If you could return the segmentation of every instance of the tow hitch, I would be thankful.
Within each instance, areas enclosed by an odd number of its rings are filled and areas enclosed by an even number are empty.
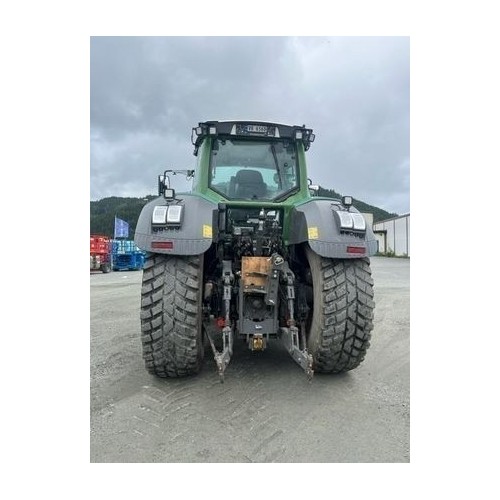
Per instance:
[[[313,379],[313,357],[307,351],[305,335],[305,323],[301,323],[300,333],[296,324],[294,306],[295,299],[294,276],[288,265],[281,256],[274,254],[271,259],[269,272],[263,273],[252,271],[246,272],[244,276],[265,276],[265,284],[261,285],[262,291],[254,286],[250,289],[254,293],[258,292],[262,294],[266,305],[274,309],[278,299],[278,280],[286,291],[286,297],[288,313],[287,327],[283,327],[267,330],[273,332],[272,336],[281,338],[287,350],[294,360],[305,372],[309,381]],[[221,384],[224,382],[224,374],[233,353],[233,327],[230,316],[232,291],[234,276],[232,272],[230,261],[223,261],[223,297],[225,316],[218,319],[215,326],[213,319],[205,324],[205,329],[214,357]],[[270,334],[255,331],[263,328],[263,326],[271,327],[275,323],[263,320],[257,322],[240,320],[238,334],[244,334],[247,338],[248,347],[253,351],[261,351],[265,349]],[[222,333],[222,351],[218,351],[212,335]],[[240,285],[240,303],[244,303],[243,289]],[[257,311],[261,311],[262,307],[257,307]],[[255,303],[260,306],[258,299]]]

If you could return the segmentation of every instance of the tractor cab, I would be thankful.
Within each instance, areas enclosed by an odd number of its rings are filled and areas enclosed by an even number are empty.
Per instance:
[[[313,130],[303,127],[283,125],[274,123],[229,121],[231,122],[202,122],[192,130],[192,142],[195,147],[194,154],[199,157],[194,190],[205,193],[210,196],[230,201],[250,201],[281,202],[296,194],[307,195],[307,190],[301,190],[305,174],[305,160],[303,154],[314,140]]]

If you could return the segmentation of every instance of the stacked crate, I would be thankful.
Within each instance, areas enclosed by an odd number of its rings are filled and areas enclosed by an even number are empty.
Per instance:
[[[144,268],[145,253],[138,248],[132,240],[116,239],[112,241],[113,263],[113,268],[115,271],[128,270],[139,270]]]

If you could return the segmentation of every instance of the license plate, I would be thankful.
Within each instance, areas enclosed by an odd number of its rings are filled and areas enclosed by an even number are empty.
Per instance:
[[[269,126],[259,125],[246,124],[238,127],[238,133],[245,134],[249,134],[268,135],[270,131]]]
[[[252,133],[267,134],[268,128],[267,126],[255,125],[248,125],[246,126],[248,134],[249,133]]]

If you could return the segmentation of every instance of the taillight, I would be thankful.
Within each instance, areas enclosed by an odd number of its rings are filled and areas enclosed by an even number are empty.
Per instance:
[[[366,247],[348,246],[347,247],[347,253],[356,254],[364,254],[366,251]]]
[[[161,249],[173,249],[173,241],[153,241],[151,244],[152,248]]]

